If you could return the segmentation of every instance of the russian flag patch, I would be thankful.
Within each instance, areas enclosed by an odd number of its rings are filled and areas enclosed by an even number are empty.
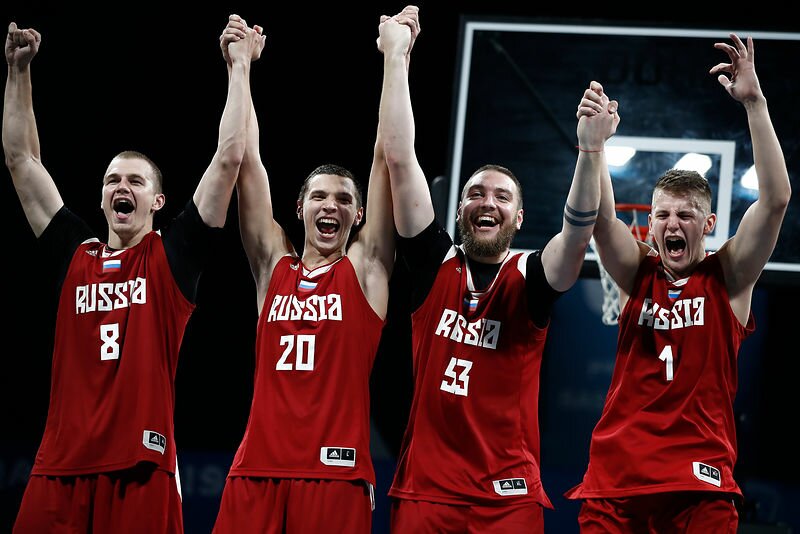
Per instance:
[[[119,271],[121,268],[121,259],[110,259],[103,261],[103,272]]]
[[[303,292],[307,292],[311,291],[316,288],[317,284],[316,282],[308,281],[310,280],[301,279],[298,285],[298,290]]]

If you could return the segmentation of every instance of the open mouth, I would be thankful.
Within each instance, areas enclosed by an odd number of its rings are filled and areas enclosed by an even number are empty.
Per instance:
[[[320,218],[316,223],[317,228],[320,233],[326,236],[331,236],[335,234],[338,230],[340,226],[339,222],[334,219],[330,218]]]
[[[487,215],[483,215],[479,217],[474,222],[474,226],[481,228],[492,228],[498,225],[498,221],[494,218]]]
[[[129,199],[125,198],[118,198],[113,202],[112,207],[117,214],[126,215],[130,214],[134,209],[134,205]]]
[[[665,245],[667,250],[670,255],[675,256],[679,255],[683,253],[686,247],[685,239],[675,236],[665,238]]]

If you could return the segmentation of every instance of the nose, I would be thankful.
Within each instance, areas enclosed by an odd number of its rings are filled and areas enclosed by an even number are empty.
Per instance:
[[[334,199],[330,197],[327,197],[322,204],[322,209],[326,211],[334,211],[336,208],[336,203]]]
[[[496,205],[496,199],[494,195],[492,194],[485,194],[482,199],[481,206],[485,207],[490,209],[495,207]]]
[[[679,228],[679,217],[675,214],[670,214],[666,222],[666,228],[671,231]]]

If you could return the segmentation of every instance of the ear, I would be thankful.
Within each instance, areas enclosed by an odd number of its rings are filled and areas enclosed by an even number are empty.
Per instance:
[[[457,210],[456,219],[457,221],[461,219],[462,213],[462,209],[463,205],[461,201],[460,200],[458,206]]]
[[[299,220],[303,220],[303,215],[302,211],[303,207],[302,202],[298,200],[297,203],[296,213]]]
[[[360,223],[363,217],[364,211],[363,205],[362,207],[358,208],[358,209],[355,216],[353,225],[357,227]]]
[[[522,225],[523,219],[523,209],[519,209],[518,211],[517,209],[516,220],[516,226],[517,230],[520,230]]]
[[[159,211],[165,204],[166,199],[163,193],[156,194],[151,208],[153,212]]]
[[[715,213],[710,213],[707,217],[704,225],[703,234],[706,235],[710,234],[714,230],[716,223],[717,217]]]

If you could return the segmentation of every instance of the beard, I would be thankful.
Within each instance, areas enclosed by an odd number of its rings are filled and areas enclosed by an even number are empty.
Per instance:
[[[500,254],[509,248],[517,229],[513,224],[506,227],[501,227],[495,238],[491,239],[479,239],[473,232],[470,225],[461,218],[457,221],[461,240],[468,255],[478,257],[492,257]]]

